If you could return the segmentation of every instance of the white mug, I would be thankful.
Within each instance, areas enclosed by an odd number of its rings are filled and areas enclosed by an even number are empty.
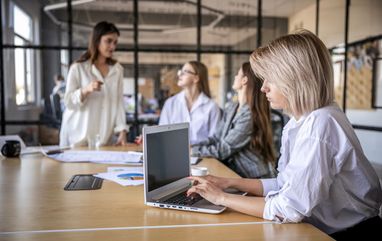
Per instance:
[[[206,167],[193,167],[192,166],[191,171],[192,176],[204,176],[208,175],[208,168]]]

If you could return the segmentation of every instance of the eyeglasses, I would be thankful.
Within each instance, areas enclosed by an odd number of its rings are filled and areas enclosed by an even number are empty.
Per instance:
[[[180,76],[184,75],[185,74],[195,75],[197,74],[193,72],[188,70],[184,70],[180,69],[179,71],[178,69],[177,75]]]

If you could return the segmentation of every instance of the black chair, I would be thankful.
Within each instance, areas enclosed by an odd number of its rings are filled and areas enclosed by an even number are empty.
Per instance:
[[[52,113],[53,118],[60,124],[62,119],[62,113],[60,99],[61,101],[60,95],[56,93],[57,94],[51,94],[50,97],[50,101]]]

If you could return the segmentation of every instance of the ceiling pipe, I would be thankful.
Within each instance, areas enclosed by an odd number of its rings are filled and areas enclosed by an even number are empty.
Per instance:
[[[51,20],[57,25],[61,26],[63,25],[61,21],[57,20],[57,18],[49,11],[54,10],[65,8],[68,6],[67,2],[61,2],[63,3],[58,3],[47,5],[43,8],[44,11]],[[97,0],[74,0],[76,1],[72,1],[71,4],[73,6],[84,4],[96,1]]]

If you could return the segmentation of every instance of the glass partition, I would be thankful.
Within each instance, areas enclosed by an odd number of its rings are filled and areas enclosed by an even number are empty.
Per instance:
[[[158,48],[162,50],[169,49],[178,51],[186,49],[196,50],[197,34],[197,17],[196,15],[197,11],[196,4],[191,1],[139,1],[139,24],[138,26],[139,30],[138,41],[140,48]]]

